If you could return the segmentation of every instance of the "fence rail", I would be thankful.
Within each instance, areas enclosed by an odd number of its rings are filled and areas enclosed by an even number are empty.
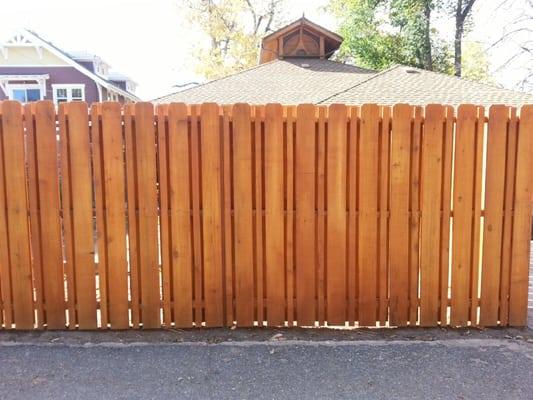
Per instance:
[[[414,107],[400,103],[392,107],[367,104],[360,107],[299,105],[234,106],[173,104],[169,105],[98,103],[89,109],[81,102],[61,104],[57,112],[50,101],[27,104],[5,101],[0,103],[0,324],[7,329],[111,329],[209,326],[296,325],[407,326],[526,325],[533,181],[533,105],[520,108],[493,105],[488,112],[475,105]]]

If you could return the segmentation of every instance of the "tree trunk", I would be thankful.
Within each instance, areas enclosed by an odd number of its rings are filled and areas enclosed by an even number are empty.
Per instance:
[[[462,38],[464,27],[464,19],[462,13],[462,0],[457,0],[456,13],[456,17],[455,38],[454,45],[455,49],[454,58],[455,76],[461,77],[462,55]]]
[[[424,14],[426,21],[425,20],[426,27],[425,32],[426,60],[426,69],[432,71],[433,71],[432,49],[431,40],[431,12],[430,1],[426,1],[425,4]]]

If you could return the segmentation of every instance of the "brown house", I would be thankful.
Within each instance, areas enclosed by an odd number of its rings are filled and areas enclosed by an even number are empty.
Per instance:
[[[258,66],[247,70],[154,100],[159,103],[178,102],[196,103],[213,102],[224,104],[243,102],[258,104],[273,102],[285,104],[311,103],[318,104],[344,103],[349,104],[376,103],[380,104],[407,103],[418,105],[437,103],[456,105],[463,103],[471,103],[488,106],[492,104],[505,104],[517,106],[526,103],[533,103],[533,95],[501,88],[443,74],[400,65],[378,72],[330,60],[330,58],[342,43],[343,38],[303,17],[265,37],[263,41]]]

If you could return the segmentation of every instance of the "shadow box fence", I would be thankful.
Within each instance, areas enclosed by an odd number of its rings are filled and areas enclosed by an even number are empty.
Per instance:
[[[328,107],[305,104],[296,106],[236,104],[232,106],[171,104],[167,105],[98,103],[89,108],[82,102],[64,103],[56,110],[50,101],[23,105],[8,100],[0,103],[0,324],[5,329],[113,329],[170,327],[273,326],[507,326],[526,325],[533,169],[533,105],[517,109],[497,104],[488,110],[468,103],[455,108],[434,104],[419,108],[401,103],[391,107],[366,104],[358,107],[335,104]]]

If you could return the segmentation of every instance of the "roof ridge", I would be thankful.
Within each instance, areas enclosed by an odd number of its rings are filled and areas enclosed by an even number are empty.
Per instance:
[[[378,72],[369,77],[369,78],[355,84],[338,92],[323,99],[316,103],[317,104],[321,104],[341,94],[341,93],[345,93],[350,90],[367,82],[375,78],[391,71],[401,66],[400,64],[395,64],[390,67],[384,70]]]
[[[217,78],[204,83],[181,90],[158,97],[149,101],[153,102],[175,95],[179,93],[183,93],[197,88],[199,87],[203,87],[212,83],[218,82],[228,78],[236,76],[244,73],[250,71],[255,70],[260,68],[274,63],[281,60],[275,59],[268,62],[256,65],[247,69],[244,69],[235,73],[227,75],[223,77]]]

